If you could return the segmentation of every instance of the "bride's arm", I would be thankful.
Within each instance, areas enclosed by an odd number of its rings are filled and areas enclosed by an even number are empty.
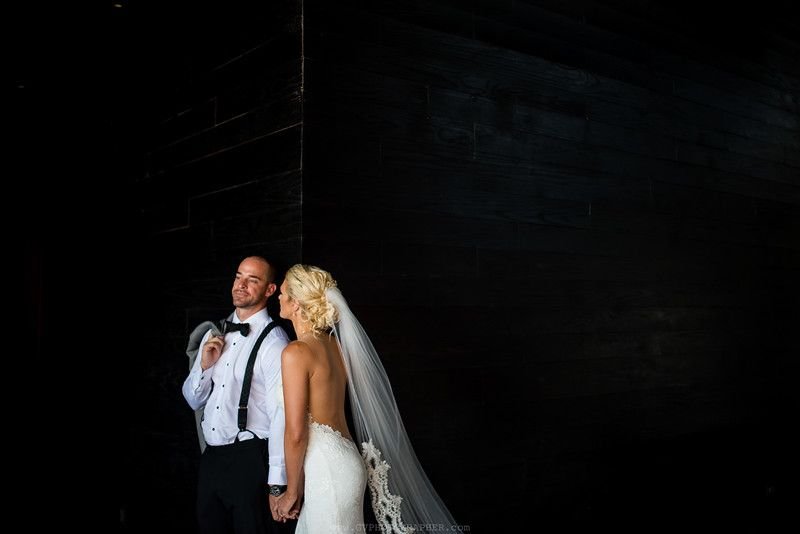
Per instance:
[[[283,350],[281,367],[282,371],[285,417],[284,448],[287,478],[287,489],[279,503],[280,510],[290,517],[299,511],[300,501],[303,494],[303,465],[308,439],[308,418],[310,361],[312,353],[306,344],[298,342],[292,342]]]

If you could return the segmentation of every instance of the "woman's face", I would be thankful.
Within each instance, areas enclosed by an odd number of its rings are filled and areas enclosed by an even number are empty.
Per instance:
[[[286,294],[286,281],[285,279],[281,285],[281,291],[278,295],[278,301],[281,305],[281,309],[279,313],[278,313],[282,318],[287,319],[286,314],[286,301],[290,298]]]
[[[280,309],[279,313],[280,317],[286,319],[290,319],[294,311],[293,307],[293,303],[287,293],[286,281],[284,280],[280,287],[280,293],[278,297],[280,305]]]

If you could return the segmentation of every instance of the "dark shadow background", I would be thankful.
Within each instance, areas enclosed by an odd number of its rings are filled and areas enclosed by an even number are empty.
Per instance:
[[[287,265],[300,261],[330,269],[382,355],[420,459],[457,520],[474,532],[517,531],[563,532],[601,526],[623,531],[655,531],[692,522],[733,524],[736,532],[792,520],[798,499],[796,420],[800,243],[800,23],[792,2],[766,2],[740,8],[719,3],[604,0],[297,1],[240,3],[114,2],[104,12],[102,56],[88,56],[99,94],[83,86],[93,105],[77,112],[95,126],[89,137],[104,171],[102,212],[119,237],[109,242],[86,241],[95,251],[112,254],[123,306],[111,319],[143,325],[134,343],[123,348],[119,480],[121,530],[193,532],[197,449],[193,418],[179,391],[189,363],[183,353],[188,333],[200,321],[229,314],[231,278],[241,256],[260,251]],[[42,125],[55,116],[50,72],[21,51],[12,117],[28,193],[34,192],[45,165],[41,148],[51,142]],[[26,236],[26,300],[36,336],[44,345],[57,331],[60,274],[52,266],[64,227],[43,224]]]

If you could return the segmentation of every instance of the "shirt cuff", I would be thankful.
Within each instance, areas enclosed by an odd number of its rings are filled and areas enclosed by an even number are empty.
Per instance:
[[[270,458],[270,463],[268,475],[268,485],[287,485],[287,480],[285,466],[282,461],[282,458]]]
[[[210,382],[212,378],[211,367],[210,367],[204,371],[200,368],[198,368],[198,372],[196,377],[194,381],[194,390],[199,391],[205,388]]]

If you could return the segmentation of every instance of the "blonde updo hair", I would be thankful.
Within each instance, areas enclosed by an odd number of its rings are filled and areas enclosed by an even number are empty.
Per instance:
[[[326,290],[330,288],[334,288],[338,285],[330,273],[315,266],[296,264],[287,271],[285,278],[288,297],[299,304],[301,316],[310,323],[311,331],[316,335],[333,327],[338,320],[338,314],[335,308],[327,299]]]

